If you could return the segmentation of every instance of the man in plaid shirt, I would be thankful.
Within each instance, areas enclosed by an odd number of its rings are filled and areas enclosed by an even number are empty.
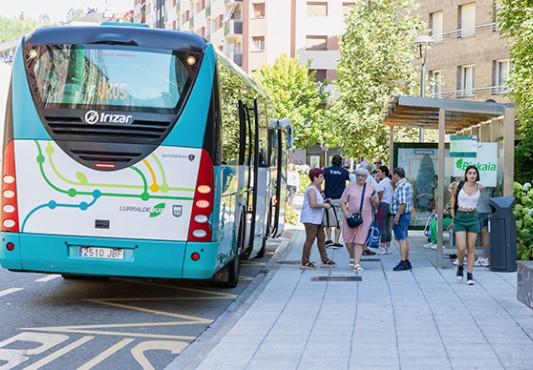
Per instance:
[[[413,187],[405,178],[405,173],[404,169],[400,167],[395,167],[392,172],[392,180],[395,185],[395,189],[392,197],[391,212],[393,216],[393,229],[394,235],[400,246],[401,260],[398,265],[393,268],[394,271],[401,271],[410,270],[412,266],[409,260],[408,228],[410,224],[411,216],[411,212],[413,208]]]

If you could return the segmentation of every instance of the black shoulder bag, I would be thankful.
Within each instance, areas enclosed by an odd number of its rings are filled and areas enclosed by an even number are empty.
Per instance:
[[[360,205],[360,209],[358,213],[357,212],[353,214],[348,218],[347,219],[347,223],[349,227],[353,228],[357,227],[363,223],[362,214],[361,216],[362,211],[364,198],[366,187],[366,182],[363,187],[363,188]]]

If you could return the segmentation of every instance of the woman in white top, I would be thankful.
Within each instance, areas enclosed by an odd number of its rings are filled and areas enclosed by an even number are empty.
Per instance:
[[[292,206],[295,195],[298,191],[300,184],[299,174],[295,166],[294,162],[290,162],[287,166],[287,204]]]
[[[467,285],[474,285],[473,274],[473,270],[475,259],[475,250],[476,240],[480,230],[479,219],[477,211],[477,205],[483,186],[477,183],[480,179],[477,167],[471,165],[466,168],[464,180],[459,183],[452,195],[450,203],[451,207],[450,213],[453,221],[457,247],[458,267],[456,275],[459,280],[463,280],[463,273],[464,269],[463,264],[466,246],[468,248],[467,259]]]
[[[381,244],[378,250],[378,254],[391,254],[390,247],[392,232],[392,217],[390,209],[390,205],[392,201],[393,188],[388,167],[386,166],[380,166],[377,170],[377,176],[379,180],[379,184],[383,189],[383,195],[378,210],[378,220],[380,225],[381,237]]]
[[[304,194],[304,198],[300,218],[300,220],[304,225],[306,233],[306,240],[303,247],[301,266],[302,269],[309,269],[316,268],[315,264],[310,261],[311,248],[316,238],[318,248],[322,262],[321,267],[332,267],[337,264],[329,259],[326,251],[325,240],[325,232],[322,224],[324,209],[330,209],[330,204],[325,202],[322,192],[321,186],[324,181],[324,170],[317,168],[313,168],[309,170],[309,176],[311,183],[307,188]]]

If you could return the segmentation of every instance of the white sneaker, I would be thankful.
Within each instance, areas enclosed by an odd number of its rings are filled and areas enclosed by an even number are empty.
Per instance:
[[[386,249],[387,254],[392,254],[392,249],[393,248],[389,247],[384,248]]]
[[[479,267],[488,267],[490,264],[487,257],[479,256],[476,261],[475,260],[474,266]]]
[[[434,244],[430,242],[422,246],[425,248],[432,248],[432,247]]]
[[[458,258],[457,258],[453,260],[452,263],[453,265],[458,266]],[[467,264],[467,259],[465,255],[463,262],[463,265]]]
[[[433,250],[436,250],[437,248],[437,244],[433,244],[429,247]]]
[[[386,249],[388,248],[382,247],[378,247],[376,254],[380,255],[384,255],[388,254]]]

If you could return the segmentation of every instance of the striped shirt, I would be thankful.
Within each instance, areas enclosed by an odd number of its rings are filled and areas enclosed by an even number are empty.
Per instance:
[[[399,209],[401,204],[404,203],[406,206],[402,214],[410,213],[413,208],[413,188],[411,184],[404,178],[397,183],[392,197],[391,212],[392,214],[396,214]]]

